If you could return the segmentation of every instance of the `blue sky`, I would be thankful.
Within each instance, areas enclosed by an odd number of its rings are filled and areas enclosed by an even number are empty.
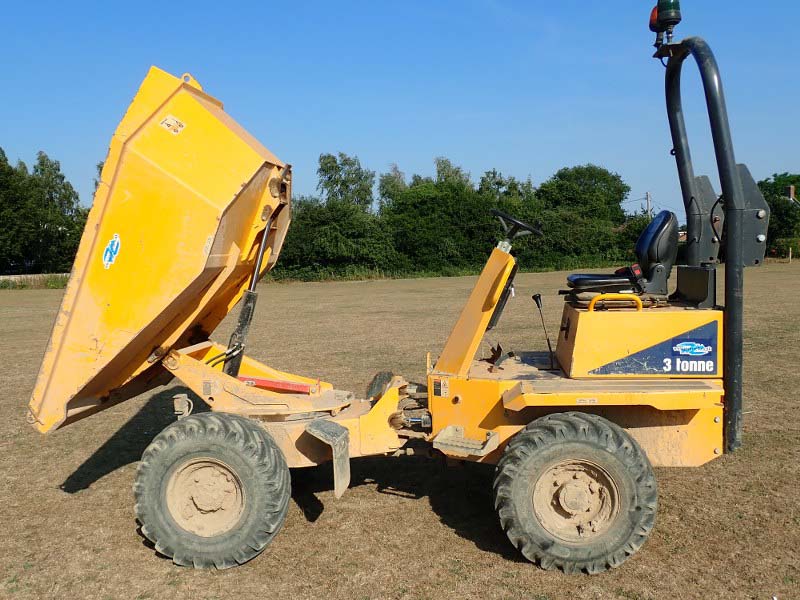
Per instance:
[[[295,194],[314,193],[318,154],[341,151],[358,156],[366,167],[382,173],[394,162],[406,173],[432,174],[434,157],[445,156],[471,172],[474,180],[491,168],[539,183],[561,167],[593,162],[619,172],[632,188],[632,200],[650,190],[657,207],[678,209],[681,205],[664,108],[662,67],[653,58],[647,20],[652,2],[565,0],[555,2],[490,0],[373,2],[238,2],[6,3],[0,28],[4,83],[0,101],[0,145],[11,158],[32,162],[38,149],[57,159],[87,205],[91,200],[94,165],[105,157],[109,139],[151,63],[175,74],[191,72],[208,92],[223,101],[228,112],[276,154],[294,165]],[[781,0],[760,3],[684,0],[679,36],[702,35],[711,44],[722,69],[738,162],[747,162],[757,180],[781,171],[800,172],[800,84],[796,27],[800,19],[800,2]],[[697,69],[684,67],[684,101],[697,174],[715,174]]]

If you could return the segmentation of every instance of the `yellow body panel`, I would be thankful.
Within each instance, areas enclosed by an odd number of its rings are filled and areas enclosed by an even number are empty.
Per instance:
[[[499,435],[499,450],[482,457],[471,457],[475,461],[496,463],[506,443],[527,424],[537,418],[553,412],[578,411],[600,414],[623,427],[642,445],[654,466],[697,466],[717,457],[722,447],[722,385],[718,380],[689,381],[669,380],[664,387],[654,387],[653,379],[625,380],[628,389],[600,388],[608,382],[587,380],[585,388],[568,389],[578,382],[548,372],[539,378],[534,375],[522,382],[514,379],[504,379],[501,372],[493,379],[450,377],[430,373],[428,380],[429,390],[437,390],[441,395],[430,395],[429,402],[433,423],[433,438],[446,427],[456,425],[463,427],[465,437],[472,440],[485,440],[489,431]],[[548,391],[536,393],[537,384]],[[474,367],[482,372],[483,368],[477,361]],[[557,389],[560,381],[564,389]]]
[[[281,162],[226,115],[218,101],[207,95],[189,75],[179,79],[152,67],[113,136],[93,204],[29,407],[31,419],[42,433],[113,404],[148,386],[143,382],[160,374],[155,365],[170,349],[205,339],[241,296],[254,264],[257,247],[263,235],[269,235],[262,272],[274,266],[289,223],[290,180]],[[121,388],[135,381],[140,385],[129,393]]]
[[[243,358],[239,374],[244,377],[251,376],[307,384],[311,387],[311,394],[284,393],[252,387],[222,371],[223,365],[209,366],[207,361],[223,352],[227,348],[209,341],[178,351],[173,351],[164,359],[162,364],[208,404],[213,410],[261,417],[280,416],[324,410],[341,409],[349,403],[349,399],[345,393],[336,393],[330,383],[279,371],[262,364],[249,357]]]
[[[348,429],[350,433],[349,454],[353,457],[383,454],[399,449],[405,442],[390,424],[390,418],[398,409],[400,387],[406,383],[397,377],[382,396],[373,404],[366,400],[355,399],[352,393],[335,390],[330,383],[276,370],[249,357],[243,358],[239,375],[308,384],[312,387],[309,394],[271,391],[250,386],[222,372],[222,363],[212,367],[205,363],[223,351],[226,347],[210,342],[204,342],[169,354],[161,363],[215,411],[239,414],[259,419],[275,440],[291,468],[317,465],[331,459],[330,447],[304,431],[310,420],[309,415],[325,416]]]
[[[454,457],[489,463],[498,461],[507,442],[530,422],[551,412],[580,411],[599,414],[625,428],[642,445],[654,466],[698,466],[721,454],[724,392],[721,377],[722,351],[722,311],[689,310],[675,306],[643,309],[641,298],[618,294],[608,300],[631,300],[631,307],[600,311],[596,302],[590,311],[565,303],[557,351],[557,369],[551,369],[547,354],[536,357],[533,353],[509,354],[494,363],[473,360],[515,261],[501,249],[494,249],[435,365],[428,368],[428,397],[433,426],[431,437],[436,447]],[[712,355],[683,359],[673,349],[698,328],[705,333],[716,330],[707,345],[688,346],[685,350]],[[648,353],[653,348],[668,353],[672,370],[665,372],[661,353],[656,364]],[[682,366],[690,361],[714,368],[682,372]],[[463,435],[463,443],[453,440],[453,436]]]
[[[543,407],[548,406],[562,407],[567,406],[583,407],[588,406],[650,406],[660,411],[709,408],[721,405],[722,387],[720,380],[702,380],[685,384],[674,380],[660,384],[648,379],[627,379],[622,382],[608,382],[612,385],[588,380],[581,381],[565,379],[557,379],[553,381],[540,381],[535,379],[518,383],[502,394],[503,406],[509,410],[518,411],[533,406]]]
[[[722,378],[722,324],[723,312],[719,310],[691,310],[678,306],[642,309],[587,310],[565,303],[556,353],[557,361],[568,377],[575,378],[665,377],[694,378]],[[678,339],[686,333],[708,325],[716,329],[712,343],[715,354],[713,361],[703,356],[695,358],[670,355],[669,371],[664,371],[663,357],[651,358],[652,364],[643,366],[652,373],[639,372],[631,375],[623,369],[609,368],[610,373],[598,373],[605,365],[635,355],[667,340]],[[690,360],[692,367],[700,370],[680,370],[680,366]]]
[[[405,443],[398,435],[396,430],[390,426],[390,417],[397,412],[400,398],[399,391],[399,382],[397,377],[394,383],[365,414],[358,416],[358,436],[360,443],[358,450],[358,455],[368,455],[381,454],[398,449]],[[340,422],[351,428],[351,438],[353,434],[354,424],[349,426],[343,418]],[[351,457],[352,455],[355,449],[351,449]]]
[[[492,252],[467,302],[440,355],[435,368],[437,372],[454,374],[464,376],[467,372],[501,294],[515,263],[514,258],[505,251],[495,248]]]

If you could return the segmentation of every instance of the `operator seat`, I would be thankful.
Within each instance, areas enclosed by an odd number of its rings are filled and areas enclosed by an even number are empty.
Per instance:
[[[614,274],[574,274],[567,276],[568,294],[575,295],[589,292],[600,293],[628,292],[658,296],[668,296],[667,282],[672,268],[676,260],[678,244],[678,220],[674,213],[664,210],[655,217],[640,235],[635,246],[635,252],[638,263],[619,269]]]

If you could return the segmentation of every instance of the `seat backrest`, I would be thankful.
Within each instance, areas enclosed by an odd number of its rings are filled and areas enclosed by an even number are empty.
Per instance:
[[[673,212],[663,210],[655,216],[636,241],[636,258],[639,262],[645,280],[655,282],[657,289],[665,288],[667,279],[678,255],[678,219]]]

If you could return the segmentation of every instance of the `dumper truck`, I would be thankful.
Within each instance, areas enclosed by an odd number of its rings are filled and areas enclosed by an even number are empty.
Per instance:
[[[490,254],[455,325],[436,358],[428,357],[425,382],[412,382],[390,372],[375,375],[363,398],[319,379],[274,369],[245,354],[247,336],[257,305],[260,278],[275,266],[291,223],[292,169],[235,122],[189,73],[176,77],[154,67],[150,70],[114,134],[70,278],[29,404],[29,420],[40,432],[49,433],[177,378],[193,392],[174,397],[177,420],[157,435],[143,453],[133,485],[135,512],[142,534],[177,565],[222,569],[245,563],[263,551],[281,528],[290,503],[291,470],[333,462],[333,493],[339,498],[349,486],[351,460],[367,456],[400,456],[421,445],[434,455],[495,466],[494,497],[500,527],[524,557],[546,569],[594,573],[619,566],[642,546],[655,524],[658,496],[653,467],[699,467],[741,444],[743,267],[763,263],[769,209],[746,167],[735,162],[719,69],[709,46],[701,38],[672,39],[680,14],[677,0],[660,0],[650,22],[656,37],[656,57],[666,64],[667,113],[686,215],[687,237],[684,264],[678,264],[678,218],[664,210],[646,228],[633,249],[637,260],[609,274],[573,274],[565,281],[563,313],[555,349],[509,352],[497,346],[488,356],[479,356],[479,346],[512,297],[518,265],[512,251],[519,237],[540,234],[538,227],[497,211],[504,233]],[[694,175],[681,103],[681,68],[688,56],[695,59],[703,81],[722,192],[717,196],[708,177]],[[237,324],[227,344],[211,341],[216,326],[236,308]],[[717,297],[718,255],[724,243],[726,260],[724,306]],[[290,319],[291,307],[269,307]],[[210,411],[193,411],[202,402]]]

